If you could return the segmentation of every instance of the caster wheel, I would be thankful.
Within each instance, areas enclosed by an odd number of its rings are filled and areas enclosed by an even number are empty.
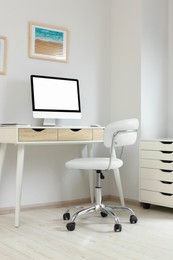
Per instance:
[[[148,203],[143,203],[143,208],[145,209],[149,209],[150,208],[150,204]]]
[[[75,229],[75,222],[71,222],[66,225],[67,229],[67,230],[72,231]]]
[[[122,225],[120,224],[115,224],[114,227],[114,231],[117,232],[121,232],[122,228]]]
[[[103,217],[107,217],[108,215],[106,212],[102,211],[101,210],[100,215]]]
[[[131,215],[130,218],[130,223],[133,224],[137,223],[138,220],[136,216],[135,215]]]
[[[63,216],[63,220],[69,220],[70,218],[70,213],[64,213]]]

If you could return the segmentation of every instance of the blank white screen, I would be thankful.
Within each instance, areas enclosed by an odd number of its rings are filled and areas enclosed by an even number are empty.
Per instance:
[[[61,79],[45,78],[39,78],[35,77],[34,79],[33,77],[33,89],[34,93],[35,109],[54,110],[60,110],[71,111],[69,110],[79,111],[78,91],[77,90],[77,81],[75,80],[65,80]]]

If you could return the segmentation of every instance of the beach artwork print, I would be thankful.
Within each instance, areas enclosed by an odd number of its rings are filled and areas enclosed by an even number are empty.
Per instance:
[[[30,33],[29,38],[30,36],[29,56],[32,58],[36,58],[52,60],[56,61],[67,62],[67,33],[68,33],[66,29],[59,28],[46,25],[41,25],[30,23]]]
[[[5,74],[6,72],[6,37],[0,36],[0,74]]]

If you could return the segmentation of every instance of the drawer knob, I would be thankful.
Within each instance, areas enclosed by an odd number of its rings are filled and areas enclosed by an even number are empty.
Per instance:
[[[162,172],[167,172],[171,173],[172,171],[173,170],[169,170],[161,169]]]
[[[161,160],[161,162],[166,163],[172,163],[172,161],[166,160]]]
[[[70,129],[71,131],[76,132],[80,131],[82,129],[75,128],[74,129]]]
[[[172,142],[170,141],[161,141],[161,143],[166,144],[172,144]]]
[[[172,151],[160,151],[160,152],[165,154],[169,154],[173,153]]]
[[[31,129],[37,132],[40,132],[46,130],[43,128],[33,128]]]
[[[160,181],[164,184],[172,184],[173,182],[165,181]]]
[[[173,194],[161,192],[162,195],[167,196],[172,196]]]

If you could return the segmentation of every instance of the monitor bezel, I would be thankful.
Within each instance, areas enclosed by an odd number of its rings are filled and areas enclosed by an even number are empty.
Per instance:
[[[64,117],[66,118],[65,113],[69,114],[69,118],[70,116],[70,114],[77,113],[81,114],[81,108],[80,95],[79,84],[79,80],[75,78],[71,78],[57,77],[52,76],[38,75],[32,75],[30,76],[31,84],[31,91],[32,103],[32,107],[33,113],[36,112],[38,112],[38,117],[42,116],[41,115],[42,111],[44,113],[53,113],[51,114],[57,116],[54,118],[58,118],[58,115],[55,114],[58,113],[62,114],[60,117],[61,118],[63,118],[63,113],[64,113]],[[74,110],[64,109],[48,109],[42,108],[44,109],[39,109],[35,107],[35,103],[34,86],[34,78],[41,78],[57,80],[74,81],[77,83],[77,91],[78,105],[78,109]],[[44,118],[45,117],[40,117],[42,118]],[[50,118],[49,116],[48,118]]]

